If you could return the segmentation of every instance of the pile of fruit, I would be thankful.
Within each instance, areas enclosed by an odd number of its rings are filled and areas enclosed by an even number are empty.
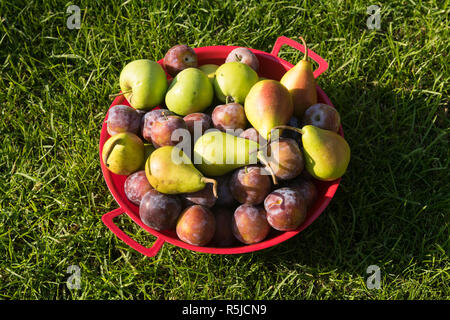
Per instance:
[[[330,181],[340,178],[346,171],[350,158],[350,148],[342,136],[337,133],[341,125],[340,115],[334,107],[318,102],[315,82],[307,49],[304,58],[284,75],[280,81],[258,77],[259,62],[257,56],[246,47],[232,50],[222,65],[199,65],[196,52],[188,45],[176,45],[167,52],[162,64],[146,59],[132,61],[123,68],[120,75],[120,93],[130,105],[117,104],[109,109],[106,125],[110,136],[102,147],[102,162],[112,173],[127,176],[124,185],[124,192],[129,201],[139,207],[139,215],[143,223],[158,231],[172,230],[184,242],[198,246],[232,247],[238,245],[258,243],[267,238],[270,232],[295,230],[301,225],[318,196],[315,180]]]

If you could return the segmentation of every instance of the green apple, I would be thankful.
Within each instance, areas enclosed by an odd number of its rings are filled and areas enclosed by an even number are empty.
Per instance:
[[[223,64],[216,70],[214,84],[215,93],[218,99],[223,102],[228,103],[231,97],[232,102],[243,104],[247,95],[251,88],[259,79],[258,74],[249,66],[241,62],[228,62]]]
[[[128,175],[140,169],[145,161],[145,157],[144,144],[138,136],[129,132],[122,132],[124,133],[119,133],[112,136],[107,140],[103,146],[102,155],[102,161],[111,172],[120,175]]]
[[[191,113],[200,112],[206,109],[211,105],[214,95],[214,91],[210,81],[204,72],[197,68],[187,68],[178,73],[172,82],[166,94],[165,100],[167,108],[171,111],[179,115],[185,116]]]
[[[215,64],[206,64],[199,67],[198,68],[204,72],[207,76],[211,82],[212,85],[214,83],[215,73],[219,66]]]
[[[163,68],[157,62],[146,59],[140,59],[128,63],[122,70],[120,76],[120,87],[125,97],[133,108],[140,110],[149,110],[157,106],[163,102],[168,86],[166,75]]]

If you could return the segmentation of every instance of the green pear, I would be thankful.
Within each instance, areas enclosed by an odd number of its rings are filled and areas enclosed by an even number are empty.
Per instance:
[[[119,133],[112,136],[107,140],[103,146],[102,157],[103,162],[110,171],[119,175],[128,175],[140,169],[145,160],[144,157],[144,144],[138,136],[129,132],[122,133]]]
[[[319,180],[330,181],[340,178],[345,173],[350,160],[350,147],[344,138],[338,134],[332,131],[326,130],[311,125],[307,125],[302,128],[302,141],[306,163],[305,164],[308,172]]]
[[[236,103],[243,104],[247,95],[251,88],[259,79],[258,74],[249,65],[236,61],[234,62],[228,62],[223,64],[216,70],[214,84],[214,88],[217,98],[221,101],[227,103],[231,100]]]
[[[145,170],[147,178],[152,186],[159,192],[167,194],[175,194],[196,192],[204,189],[207,183],[213,183],[213,194],[217,196],[217,182],[213,179],[204,177],[202,173],[195,168],[190,159],[181,149],[173,146],[163,146],[152,152],[145,165]]]
[[[276,178],[259,144],[255,141],[235,136],[219,130],[208,131],[197,140],[194,146],[194,163],[201,172],[209,176],[221,176],[234,170],[241,167],[252,164],[256,164],[258,160],[265,165],[272,177],[274,184],[277,184]]]
[[[258,143],[254,141],[242,138],[217,130],[208,131],[197,140],[194,146],[194,162],[201,172],[209,176],[220,176],[243,166],[257,163],[257,151],[259,147]]]
[[[245,107],[245,113],[248,120],[264,139],[267,139],[270,132],[275,126],[287,124],[293,113],[293,104],[291,96],[288,90],[279,82],[274,80],[266,79],[258,82],[252,87],[245,100],[244,109]]]
[[[119,82],[122,93],[133,108],[140,110],[149,110],[162,103],[168,87],[166,75],[163,68],[157,62],[146,59],[141,59],[130,62],[122,69]]]
[[[312,176],[319,180],[326,181],[330,181],[335,180],[343,176],[347,169],[350,159],[350,148],[346,140],[338,134],[332,131],[323,129],[310,125],[305,125],[302,129],[286,126],[280,126],[273,128],[272,132],[277,129],[288,129],[296,131],[302,134],[302,142],[305,161],[305,168]]]
[[[197,68],[187,68],[178,73],[171,83],[165,98],[166,105],[169,110],[179,115],[185,116],[191,113],[201,112],[211,105],[214,95],[212,84],[204,72]]]
[[[215,72],[219,67],[218,65],[214,64],[208,64],[197,67],[204,72],[206,74],[212,85],[214,85]]]

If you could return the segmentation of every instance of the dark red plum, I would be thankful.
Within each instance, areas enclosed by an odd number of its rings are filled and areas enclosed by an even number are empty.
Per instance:
[[[233,234],[232,229],[232,220],[234,212],[232,209],[224,207],[215,207],[213,213],[215,217],[216,223],[216,227],[214,235],[211,243],[216,246],[221,247],[229,247],[233,246],[236,242],[236,238]]]
[[[128,176],[125,181],[124,186],[124,191],[127,198],[133,203],[138,206],[139,206],[144,195],[153,188],[149,182],[147,178],[144,170],[140,170]]]
[[[248,139],[256,142],[260,144],[260,145],[264,145],[266,142],[266,140],[260,135],[256,129],[252,127],[245,130],[239,135],[242,138]]]
[[[236,61],[247,64],[248,65],[257,72],[259,69],[259,61],[255,54],[250,50],[248,48],[240,47],[241,48],[236,48],[231,51],[228,55],[225,61],[226,62],[231,62]]]
[[[269,146],[269,157],[268,162],[274,173],[277,178],[284,180],[288,180],[292,179],[296,177],[303,171],[304,167],[304,161],[303,154],[298,145],[293,139],[282,137],[278,139],[271,142]]]
[[[216,177],[217,185],[217,189],[218,197],[216,201],[216,205],[220,206],[229,207],[233,206],[237,204],[237,202],[234,198],[231,192],[230,184],[231,174],[227,174],[225,175]]]
[[[329,105],[322,103],[318,103],[309,107],[305,112],[303,116],[303,125],[312,125],[318,127],[322,129],[338,132],[341,122],[340,115],[338,111],[333,107]]]
[[[182,209],[182,203],[180,198],[176,195],[172,195],[164,194],[152,189],[145,194],[140,203],[139,212],[140,217],[143,223],[152,228],[159,231],[166,230],[172,230],[176,227],[176,223]]]
[[[289,182],[288,186],[297,191],[305,200],[306,205],[308,210],[313,204],[314,204],[317,199],[318,196],[318,192],[317,188],[312,180],[307,179],[300,177],[299,178]]]
[[[184,139],[178,134],[189,135],[186,124],[183,119],[179,116],[173,115],[166,116],[160,117],[153,122],[150,132],[151,139],[153,144],[156,148],[164,146],[175,146]],[[174,132],[180,129],[186,130],[184,132],[180,131],[176,134],[177,136],[173,136]]]
[[[107,131],[111,136],[120,133],[125,132],[129,132],[137,134],[139,130],[142,116],[133,108],[129,106],[123,105],[115,105],[109,109],[108,113],[107,126]]]
[[[294,140],[300,145],[302,144],[301,135],[301,134],[295,131],[291,130],[283,130],[281,136],[286,138],[290,138]],[[297,118],[298,117],[292,116],[288,122],[288,124],[286,125],[297,128],[301,128],[301,123],[299,119]]]
[[[266,170],[260,166],[256,165],[250,165],[234,171],[229,182],[232,195],[236,200],[242,204],[244,203],[254,205],[261,204],[268,193],[271,191],[272,183],[270,176]]]
[[[208,114],[204,113],[192,113],[188,115],[187,115],[183,118],[186,124],[187,128],[191,134],[192,139],[194,139],[195,133],[199,134],[197,138],[201,136],[205,131],[212,127],[212,122],[211,118]],[[199,132],[195,132],[195,128],[197,128],[197,130]]]
[[[306,219],[307,208],[305,200],[295,189],[286,187],[277,189],[272,192],[265,198],[264,207],[267,213],[266,217],[269,224],[275,229],[281,231],[289,231],[294,230]]]
[[[271,228],[268,222],[266,217],[266,213],[263,207],[259,206],[255,206],[244,204],[238,207],[237,207],[233,215],[232,222],[232,231],[235,237],[241,242],[245,244],[254,244],[260,242],[266,238]]]
[[[196,53],[193,48],[192,48],[187,45],[182,44],[178,44],[170,48],[167,52],[164,58],[163,63],[164,67],[169,74],[174,77],[180,72],[185,69],[190,67],[194,67],[194,68],[198,66],[198,58]]]
[[[214,235],[216,227],[216,222],[214,216],[209,209],[200,205],[194,205],[185,209],[180,215],[176,225],[176,232],[178,237],[183,241],[190,244],[198,246],[205,246],[210,242]]]
[[[228,130],[236,130],[238,129],[245,130],[247,124],[247,120],[243,106],[237,103],[227,103],[229,104],[220,105],[216,106],[213,111],[211,116],[214,127],[220,130],[225,132]]]
[[[213,190],[213,185],[209,183],[203,188],[203,189],[196,192],[182,194],[185,200],[185,205],[192,205],[197,204],[209,208],[213,207],[215,204],[217,199],[214,195]]]
[[[173,115],[173,114],[170,110],[166,109],[156,109],[148,112],[142,117],[141,124],[141,134],[143,138],[147,141],[151,143],[152,142],[151,137],[151,128],[154,122],[159,118],[165,116]]]

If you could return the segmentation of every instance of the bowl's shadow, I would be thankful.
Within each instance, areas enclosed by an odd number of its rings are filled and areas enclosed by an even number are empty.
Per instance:
[[[415,119],[418,115],[409,115],[407,106],[416,112],[419,107],[427,104],[425,97],[412,97],[402,98],[396,92],[396,88],[379,86],[363,87],[355,80],[344,85],[332,83],[323,88],[341,113],[346,139],[349,143],[352,154],[349,166],[333,199],[323,213],[313,224],[296,236],[276,246],[254,254],[253,258],[268,264],[299,264],[317,268],[325,272],[334,270],[367,277],[366,268],[372,264],[384,267],[393,273],[400,273],[411,264],[411,260],[420,261],[432,251],[439,256],[439,247],[445,248],[446,244],[444,233],[443,214],[418,214],[421,210],[433,206],[424,188],[424,177],[444,183],[445,177],[429,169],[425,175],[423,167],[417,165],[412,157],[403,156],[409,145],[412,154],[416,147],[421,150],[420,142],[424,132],[429,132],[429,124],[416,126],[416,130],[411,130],[410,121]],[[445,124],[441,128],[435,127],[435,137],[428,137],[431,143],[439,134],[439,130],[444,130]],[[430,150],[424,159],[442,156]],[[408,201],[401,195],[409,195]]]

